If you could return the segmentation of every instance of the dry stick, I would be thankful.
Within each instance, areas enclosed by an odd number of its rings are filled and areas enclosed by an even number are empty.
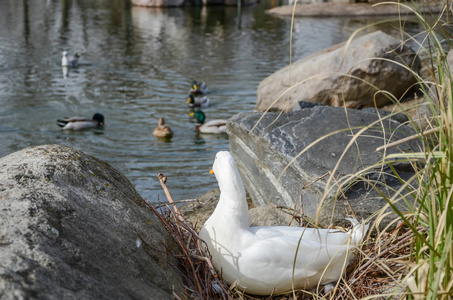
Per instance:
[[[337,185],[340,189],[340,191],[344,199],[347,203],[349,207],[349,208],[351,211],[353,217],[358,221],[357,217],[351,205],[338,182],[336,178],[334,176],[332,177],[334,181],[335,181]],[[329,172],[330,174],[330,171]]]
[[[161,173],[157,176],[163,188],[169,203],[173,204],[174,212],[171,207],[167,205],[174,217],[180,221],[179,225],[192,234],[198,237],[198,234],[189,226],[187,224],[185,220],[179,210],[175,204],[167,187],[166,184],[167,178]],[[218,276],[215,271],[211,262],[207,257],[203,257],[192,253],[189,254],[183,246],[184,242],[179,239],[176,242],[179,244],[188,259],[189,263],[195,278],[200,294],[203,290],[201,284],[199,280],[195,273],[196,273],[194,263],[190,258],[195,258],[206,262],[211,273],[213,277],[218,278]],[[153,211],[157,214],[157,212],[154,207],[151,206]],[[165,220],[159,215],[157,216],[163,221]],[[223,292],[222,297],[224,298]]]
[[[173,204],[173,208],[169,207],[169,208],[173,213],[173,209],[176,216],[175,216],[179,221],[184,222],[185,222],[184,218],[175,204],[169,191],[165,183],[166,183],[167,179],[162,173],[158,173],[157,177],[163,188],[169,203]]]
[[[413,135],[394,142],[378,147],[375,151],[381,151],[381,150],[390,148],[401,144],[415,139],[420,137],[423,136],[431,134],[436,133],[440,130],[440,127],[436,127],[425,131],[421,133],[418,133]]]
[[[312,182],[308,184],[303,187],[302,186],[302,190],[306,189],[310,186],[312,185],[326,176],[330,174],[330,171],[327,172],[323,175],[322,175]]]
[[[289,226],[290,226],[293,220],[294,220],[297,213],[297,209],[296,211],[297,205],[297,201],[295,201],[294,208],[293,207],[293,212],[291,220],[288,225]],[[302,209],[302,196],[300,193],[300,197],[301,207]],[[304,214],[300,215],[303,216],[303,215]]]
[[[201,283],[196,275],[195,267],[193,261],[189,258],[191,257],[187,250],[184,246],[184,241],[181,240],[181,236],[180,235],[175,237],[175,234],[172,235],[174,241],[177,243],[184,254],[188,259],[188,263],[190,267],[191,271],[194,275],[195,280],[197,285],[198,291],[201,293],[203,290]],[[150,206],[154,212],[156,214],[163,224],[168,224],[168,222],[159,214],[158,213],[153,206]],[[164,227],[169,229],[170,226],[166,226]],[[176,233],[175,229],[173,229],[174,233]]]
[[[190,256],[197,259],[202,260],[206,262],[213,277],[217,278],[218,276],[209,258],[197,255],[192,253]]]
[[[175,204],[187,203],[199,201],[195,198],[193,199],[188,199],[176,201],[175,201],[171,204],[177,205]],[[167,204],[162,204],[158,205],[155,205],[156,208],[159,208],[164,206]]]

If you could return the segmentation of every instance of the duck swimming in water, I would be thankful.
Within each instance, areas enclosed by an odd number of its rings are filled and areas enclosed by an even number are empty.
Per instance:
[[[192,95],[191,93],[188,98],[188,103],[189,107],[197,107],[204,108],[208,106],[209,106],[210,101],[208,97],[204,96],[205,97],[194,97],[193,93]]]
[[[190,91],[190,94],[199,95],[203,94],[207,94],[208,92],[208,88],[206,83],[204,82],[197,83],[197,81],[193,81],[192,84]]]
[[[104,124],[104,117],[101,113],[97,113],[93,115],[92,119],[88,119],[83,117],[74,117],[61,119],[57,120],[57,125],[61,127],[62,127],[63,130],[80,130],[98,127],[102,127]]]
[[[78,66],[78,61],[80,57],[81,56],[77,53],[76,53],[70,58],[69,59],[67,51],[63,51],[62,56],[62,61],[61,63],[62,67],[74,67],[74,68]]]
[[[249,227],[249,215],[244,186],[233,156],[227,151],[217,152],[212,171],[216,177],[221,191],[220,199],[213,213],[203,226],[199,234],[200,238],[205,241],[212,256],[213,265],[227,283],[231,284],[235,283],[239,289],[250,294],[263,295],[278,294],[291,291],[294,283],[294,290],[308,289],[331,282],[337,281],[354,255],[353,251],[361,242],[366,233],[368,226],[354,219],[350,219],[354,227],[348,232],[342,232],[337,230],[282,226]]]
[[[195,129],[200,132],[203,133],[210,133],[215,134],[226,133],[226,127],[227,121],[225,120],[220,119],[216,120],[211,120],[205,123],[205,119],[206,119],[204,112],[200,110],[198,110],[193,113],[188,114],[191,116],[193,116],[196,118],[197,122]]]
[[[165,125],[165,121],[164,118],[159,118],[158,122],[158,126],[153,130],[153,135],[156,137],[164,138],[165,137],[171,137],[173,136],[173,132],[169,127]]]

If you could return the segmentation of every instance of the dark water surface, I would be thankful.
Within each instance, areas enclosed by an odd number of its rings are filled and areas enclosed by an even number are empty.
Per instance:
[[[215,152],[228,149],[228,137],[198,134],[194,129],[195,122],[188,114],[186,99],[192,80],[203,80],[209,84],[211,106],[204,110],[208,119],[228,118],[237,113],[254,109],[256,101],[256,88],[261,80],[289,63],[290,19],[274,17],[264,13],[276,1],[266,0],[255,6],[242,8],[242,15],[239,21],[236,8],[213,7],[205,8],[190,7],[163,9],[132,7],[127,0],[74,0],[70,1],[26,0],[0,0],[0,157],[29,146],[55,143],[77,148],[108,162],[128,177],[141,195],[151,201],[166,200],[156,176],[160,171],[169,178],[168,185],[175,200],[192,198],[216,187],[215,177],[209,174]],[[297,59],[329,46],[346,40],[353,31],[377,20],[338,18],[307,18],[294,21],[293,58]],[[101,112],[106,118],[106,128],[79,132],[62,132],[55,122],[57,118],[74,115],[90,117],[96,112]],[[62,50],[81,53],[81,65],[64,76],[60,65]],[[160,141],[151,135],[159,117],[164,117],[175,134],[171,142]],[[397,23],[381,27],[384,31],[398,34]]]

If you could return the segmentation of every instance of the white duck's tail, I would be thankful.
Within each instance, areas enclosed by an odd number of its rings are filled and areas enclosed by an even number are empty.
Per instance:
[[[370,224],[366,224],[362,218],[362,222],[359,222],[357,219],[353,218],[346,218],[346,220],[349,220],[352,224],[353,226],[351,234],[351,245],[355,246],[360,244],[365,236],[368,230]]]

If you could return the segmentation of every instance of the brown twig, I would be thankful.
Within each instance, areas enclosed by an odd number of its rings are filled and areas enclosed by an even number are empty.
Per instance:
[[[408,231],[403,235],[399,238],[399,241],[391,246],[387,247],[387,248],[380,252],[372,259],[371,259],[366,263],[359,268],[358,271],[364,270],[365,269],[377,259],[382,257],[391,251],[397,249],[404,244],[411,240],[413,236],[413,232],[412,231]],[[419,227],[418,230],[423,231],[424,231],[423,227]]]
[[[185,291],[184,295],[177,295],[179,299],[220,299],[231,300],[232,298],[227,286],[221,281],[210,260],[210,256],[205,243],[200,238],[191,223],[187,222],[176,206],[166,185],[167,178],[163,174],[159,174],[158,178],[164,190],[168,200],[166,206],[171,214],[172,218],[164,217],[151,203],[145,202],[145,205],[158,217],[162,224],[178,247],[174,248],[167,248],[167,252],[178,260],[181,263],[179,268],[185,279]]]
[[[326,176],[330,174],[330,171],[328,171],[328,172],[323,175],[322,175],[312,182],[302,187],[302,190],[306,189],[312,185]]]
[[[180,212],[178,208],[175,204],[169,190],[168,189],[166,185],[167,177],[166,177],[161,173],[160,172],[157,176],[158,179],[161,184],[162,188],[163,188],[169,203],[172,204],[172,207],[168,206],[169,209],[175,214],[175,218],[182,222],[186,222],[185,221],[182,214]]]
[[[294,219],[295,220],[297,212],[297,200],[296,200],[294,205],[293,212],[291,219],[288,225],[289,227]],[[301,203],[301,209],[302,207],[302,196],[301,193],[299,198]],[[303,220],[298,219],[301,221]],[[300,215],[303,216],[303,214]]]

